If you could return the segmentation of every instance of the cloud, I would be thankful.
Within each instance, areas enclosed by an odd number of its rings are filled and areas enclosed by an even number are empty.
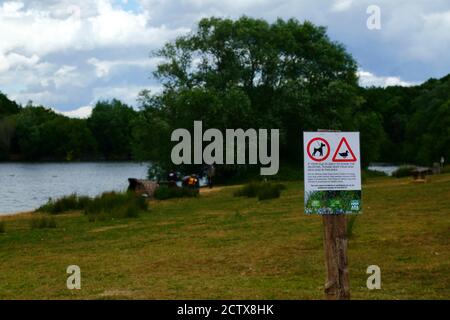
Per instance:
[[[449,49],[446,44],[450,43],[450,11],[426,14],[421,15],[421,28],[411,36],[414,39],[408,49],[409,56],[414,59],[429,61],[435,60],[437,55],[448,59],[449,55]]]
[[[367,86],[409,85],[422,82],[431,77],[440,77],[450,72],[450,4],[448,0],[399,0],[394,2],[389,0],[318,0],[314,1],[304,0],[224,0],[220,1],[206,0],[101,0],[85,1],[63,0],[0,1],[0,90],[22,103],[32,100],[37,104],[47,105],[63,112],[93,106],[97,99],[116,97],[134,105],[137,93],[144,88],[160,89],[155,79],[149,77],[159,61],[149,57],[149,53],[181,34],[191,32],[199,18],[213,16],[237,18],[243,15],[265,19],[272,23],[278,17],[285,19],[294,17],[302,21],[306,19],[316,24],[327,26],[330,38],[344,44],[360,65],[360,84]],[[366,8],[374,3],[381,8],[381,30],[371,31],[366,28],[367,13]]]
[[[96,58],[90,58],[87,62],[95,67],[95,72],[97,77],[102,78],[108,76],[115,69],[120,69],[132,67],[151,68],[155,68],[159,62],[163,60],[160,58],[151,58],[127,60],[120,59],[118,60],[100,60]]]
[[[189,28],[170,29],[164,25],[154,26],[149,25],[149,15],[147,11],[136,13],[113,7],[110,1],[104,0],[97,0],[96,5],[96,14],[91,16],[83,16],[80,8],[74,5],[68,6],[66,10],[67,15],[55,14],[48,10],[43,9],[27,8],[20,2],[5,2],[0,8],[0,30],[14,30],[13,32],[1,33],[0,52],[19,51],[29,54],[39,53],[41,56],[63,50],[92,50],[98,48],[110,48],[124,46],[144,45],[149,46],[159,46],[168,40],[181,33],[189,32]]]
[[[86,106],[70,111],[63,111],[53,110],[58,113],[59,113],[68,117],[75,118],[81,118],[79,119],[87,118],[91,115],[93,108],[90,106]]]
[[[359,78],[359,82],[361,86],[366,87],[376,86],[377,87],[400,86],[412,86],[418,83],[409,82],[401,80],[399,77],[393,76],[377,76],[370,72],[362,70],[358,70],[357,74]]]
[[[125,85],[120,86],[115,86],[99,87],[94,89],[93,94],[93,99],[92,104],[100,100],[110,100],[114,98],[118,98],[123,102],[131,106],[136,106],[136,101],[140,92],[145,89],[149,89],[153,93],[158,93],[162,91],[162,86],[147,86]]]
[[[20,68],[24,66],[34,66],[40,59],[38,55],[34,54],[32,56],[28,57],[27,57],[23,55],[12,52],[13,53],[3,54],[0,51],[0,72],[3,72],[8,71],[17,67]]]
[[[331,11],[340,12],[345,11],[351,8],[353,1],[354,0],[335,0],[333,5],[331,9]]]
[[[148,52],[181,33],[189,32],[189,28],[170,28],[164,25],[150,25],[148,11],[135,12],[115,6],[113,1],[103,0],[84,2],[79,5],[73,1],[45,1],[5,2],[0,5],[0,30],[9,30],[0,34],[0,89],[24,104],[31,100],[37,104],[47,105],[61,109],[74,108],[80,101],[84,105],[90,103],[99,90],[95,91],[96,87],[117,87],[117,83],[96,83],[97,78],[104,82],[115,81],[122,75],[131,79],[130,71],[140,68],[145,71],[133,73],[141,75],[130,86],[139,86],[136,82],[145,80],[149,85],[148,77],[158,60],[148,58]],[[90,58],[80,59],[84,54],[89,54]],[[122,52],[119,58],[113,56],[117,52]]]

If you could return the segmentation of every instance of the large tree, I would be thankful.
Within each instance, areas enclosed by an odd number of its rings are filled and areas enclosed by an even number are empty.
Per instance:
[[[280,19],[271,24],[263,20],[244,17],[237,20],[215,18],[201,19],[196,31],[167,44],[154,55],[163,59],[154,74],[163,84],[163,92],[157,97],[152,97],[151,103],[144,103],[144,108],[156,108],[166,115],[164,125],[173,129],[178,127],[191,128],[194,120],[202,120],[205,128],[280,128],[282,154],[287,160],[298,161],[301,155],[301,134],[302,130],[331,129],[355,129],[354,113],[361,100],[358,95],[356,63],[342,45],[329,39],[325,28],[316,26],[309,22],[301,23],[294,19],[284,21]]]
[[[11,101],[6,95],[1,92],[0,93],[0,119],[5,116],[18,113],[20,110],[20,105],[18,105],[15,101]]]
[[[133,122],[137,115],[135,110],[129,106],[116,99],[109,101],[99,101],[94,108],[91,116],[88,120],[88,125],[94,136],[98,144],[99,150],[106,159],[111,160],[126,160],[131,159],[132,155],[132,145],[131,147]]]

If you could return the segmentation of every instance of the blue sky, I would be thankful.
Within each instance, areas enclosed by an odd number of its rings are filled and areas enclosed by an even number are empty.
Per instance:
[[[341,42],[359,63],[360,84],[365,85],[409,85],[421,83],[431,77],[439,78],[450,72],[450,0],[379,0],[239,0],[177,0],[97,0],[80,2],[69,0],[0,1],[0,90],[10,97],[24,104],[31,99],[36,104],[43,104],[63,113],[73,116],[87,116],[97,100],[117,97],[132,105],[136,105],[137,93],[143,89],[160,90],[159,83],[150,77],[158,61],[149,57],[149,53],[171,40],[194,29],[197,21],[203,17],[214,16],[236,18],[245,15],[274,21],[278,17],[286,19],[293,17],[301,21],[308,20],[328,27],[328,33],[331,39]],[[369,5],[377,5],[381,11],[381,30],[368,30],[366,23],[369,15],[366,11]]]

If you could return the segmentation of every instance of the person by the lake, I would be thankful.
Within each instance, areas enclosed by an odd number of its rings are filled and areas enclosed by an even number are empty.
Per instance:
[[[182,180],[182,186],[186,188],[198,190],[200,186],[198,176],[195,174],[190,174],[192,175],[185,176]]]
[[[172,170],[171,170],[168,175],[167,177],[168,185],[171,186],[175,186],[178,180],[178,176],[176,172]]]
[[[213,187],[213,179],[215,175],[215,170],[216,172],[215,166],[213,164],[208,167],[207,175],[208,183],[208,187],[211,188]]]

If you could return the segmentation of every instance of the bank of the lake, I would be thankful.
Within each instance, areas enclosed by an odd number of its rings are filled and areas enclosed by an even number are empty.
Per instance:
[[[128,178],[146,178],[149,163],[124,162],[50,162],[48,163],[0,163],[0,215],[11,214],[26,211],[31,211],[47,202],[49,198],[53,199],[76,193],[80,195],[95,196],[106,191],[121,191],[126,189],[128,185]]]

